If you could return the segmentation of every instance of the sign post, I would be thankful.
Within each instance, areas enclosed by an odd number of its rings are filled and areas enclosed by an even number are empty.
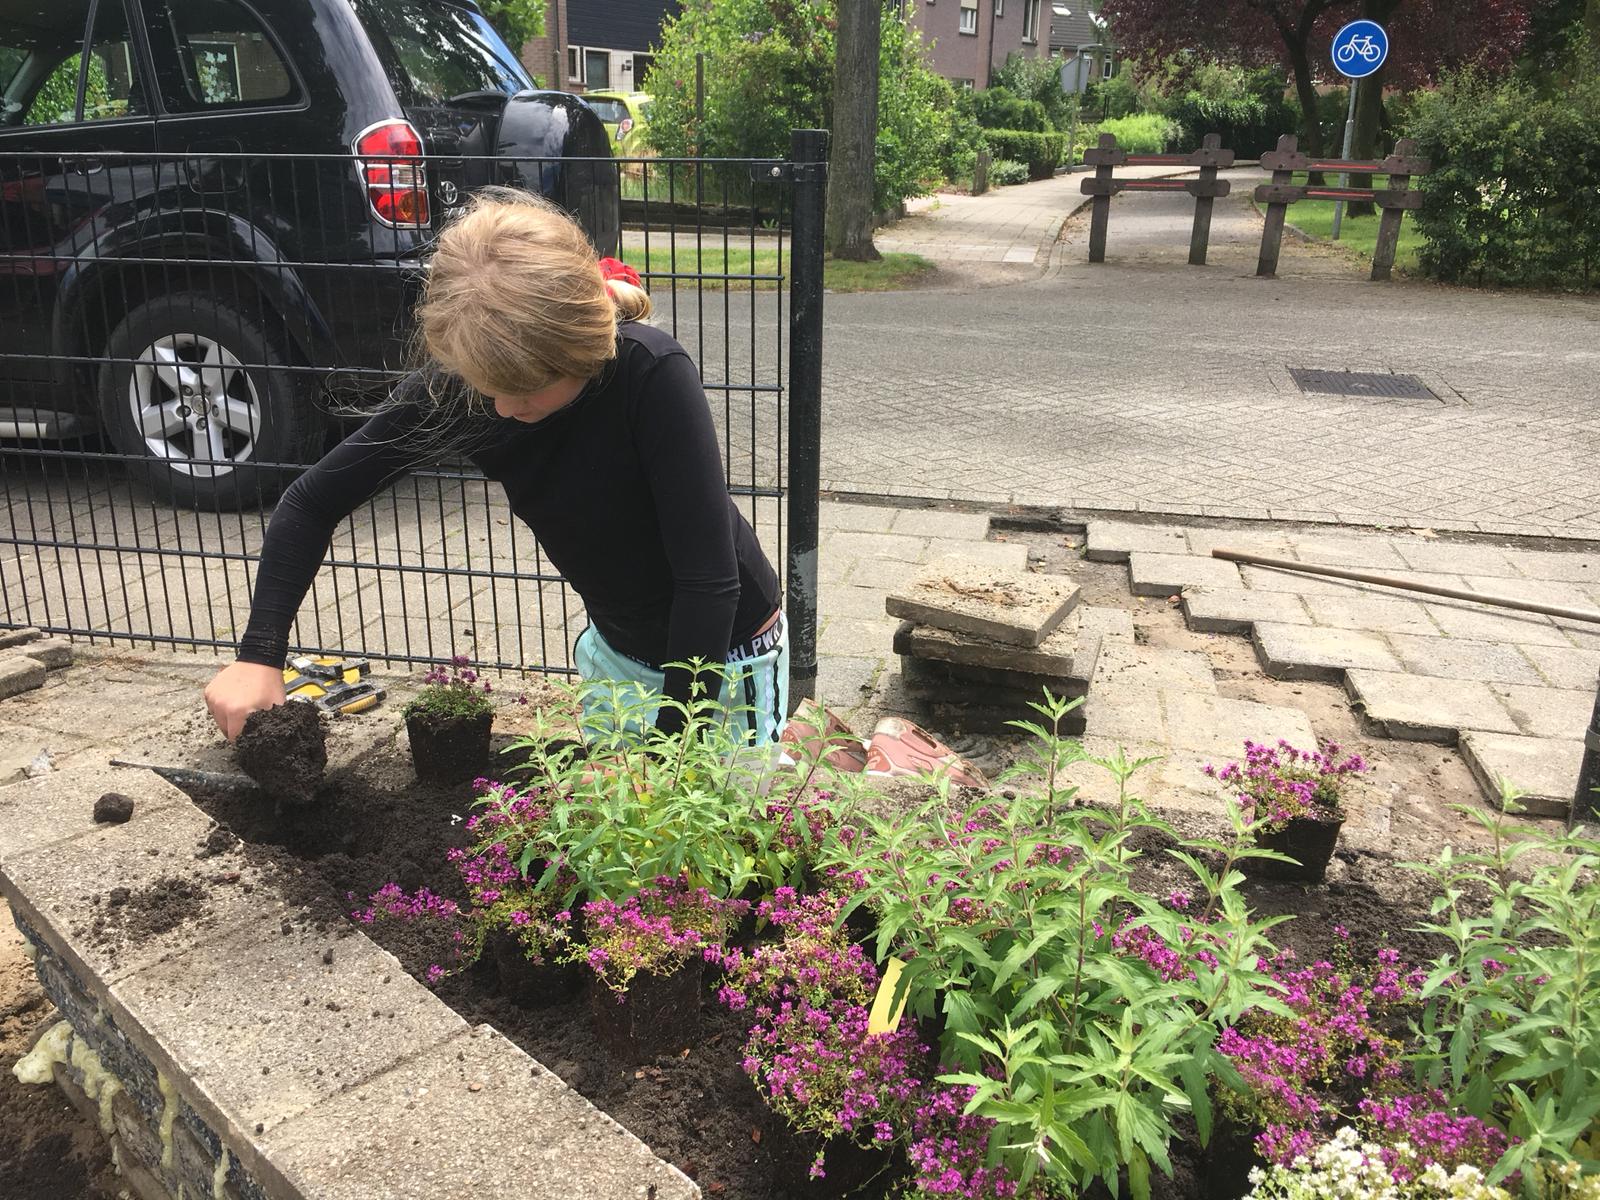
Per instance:
[[[1335,68],[1350,80],[1349,102],[1341,158],[1348,160],[1352,153],[1357,98],[1360,80],[1376,72],[1386,59],[1389,48],[1388,36],[1382,26],[1371,20],[1360,19],[1348,23],[1338,31],[1332,42],[1331,55]],[[1336,201],[1332,221],[1331,240],[1339,240],[1345,201]],[[1349,186],[1349,173],[1341,172],[1341,186]]]

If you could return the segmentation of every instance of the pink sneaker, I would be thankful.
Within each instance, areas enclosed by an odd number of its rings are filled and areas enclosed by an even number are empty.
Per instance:
[[[866,769],[868,774],[887,776],[915,776],[929,773],[937,775],[948,774],[954,784],[987,790],[989,784],[977,768],[918,726],[902,718],[886,717],[878,722],[867,750]]]
[[[845,773],[861,773],[867,766],[867,747],[855,732],[839,718],[810,699],[802,701],[780,736],[780,743],[795,748],[804,757],[808,758],[815,754],[825,739],[828,749],[822,760],[829,765]]]

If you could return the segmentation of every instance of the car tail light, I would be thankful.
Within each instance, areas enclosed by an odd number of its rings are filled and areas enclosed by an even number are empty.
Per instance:
[[[630,132],[634,125],[634,120],[630,117],[625,117],[619,122],[617,136],[619,140]]]
[[[371,127],[358,136],[354,144],[358,170],[373,214],[386,225],[398,228],[422,228],[429,224],[429,206],[425,166],[420,160],[423,150],[421,137],[412,125],[402,119],[391,119]]]

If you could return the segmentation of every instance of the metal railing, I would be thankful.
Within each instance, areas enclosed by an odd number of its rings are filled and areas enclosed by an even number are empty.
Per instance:
[[[276,495],[393,384],[408,364],[409,314],[440,208],[483,182],[526,181],[577,211],[597,241],[641,271],[656,306],[655,323],[675,335],[698,364],[720,439],[729,488],[786,581],[796,688],[814,681],[825,133],[798,131],[786,160],[414,160],[413,186],[432,208],[426,228],[396,228],[368,218],[366,180],[350,156],[114,154],[0,155],[0,531],[0,627],[32,626],[90,641],[229,652],[244,629],[262,541]],[[432,461],[364,504],[340,527],[291,635],[295,650],[421,664],[466,654],[491,669],[569,672],[583,607],[499,494],[467,460]]]

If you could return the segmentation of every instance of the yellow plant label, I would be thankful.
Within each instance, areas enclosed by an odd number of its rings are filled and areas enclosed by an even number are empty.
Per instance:
[[[891,956],[887,961],[869,1016],[868,1034],[882,1034],[894,1031],[899,1025],[906,1003],[906,995],[902,995],[898,1004],[894,1004],[894,995],[905,964],[902,960]]]

